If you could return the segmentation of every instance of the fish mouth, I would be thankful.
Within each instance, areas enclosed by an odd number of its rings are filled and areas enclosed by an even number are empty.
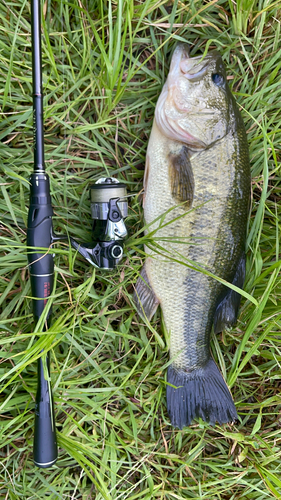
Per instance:
[[[195,101],[191,95],[182,100],[181,95],[181,82],[188,80],[190,82],[199,82],[210,70],[210,66],[217,57],[221,57],[216,51],[209,53],[204,57],[201,55],[193,57],[189,57],[189,45],[181,43],[176,46],[172,57],[169,74],[158,101],[155,113],[156,122],[159,128],[166,137],[187,144],[190,149],[198,150],[207,148],[207,144],[203,138],[199,138],[188,130],[188,120],[192,120],[192,115],[199,116],[204,116],[208,119],[212,119],[215,114],[214,110],[207,107],[203,98],[197,96]]]
[[[209,65],[209,63],[206,64],[200,69],[196,72],[193,73],[189,72],[188,71],[188,65],[186,60],[183,60],[180,64],[180,68],[183,74],[184,78],[188,79],[190,81],[194,82],[199,81],[205,76],[208,71]]]
[[[180,104],[177,98],[178,84],[180,78],[183,78],[193,83],[198,82],[206,75],[210,68],[210,64],[219,54],[214,51],[208,54],[203,59],[202,55],[191,57],[189,55],[189,47],[187,44],[179,43],[176,48],[171,61],[172,72],[170,71],[167,82],[168,86],[168,94],[176,109],[181,113],[186,113],[191,114],[194,112],[207,115],[214,115],[213,111],[206,108],[204,101],[196,104],[196,109],[194,109],[194,99],[185,98],[186,104],[184,105]]]
[[[175,78],[178,74],[178,70],[181,63],[182,59],[190,59],[189,56],[189,48],[188,44],[184,43],[178,43],[176,47],[173,54],[170,65],[169,75],[168,79],[170,77]]]
[[[180,43],[176,47],[171,62],[170,81],[180,76],[182,76],[188,80],[192,82],[196,82],[201,80],[205,76],[209,69],[209,66],[212,61],[221,56],[218,52],[214,50],[204,56],[202,55],[191,57],[190,58],[189,51],[190,53],[188,44]]]

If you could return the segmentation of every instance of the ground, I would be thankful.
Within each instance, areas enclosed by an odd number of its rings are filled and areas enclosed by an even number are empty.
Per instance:
[[[114,1],[74,0],[69,3],[46,0],[43,4],[42,35],[46,169],[50,176],[55,230],[83,241],[91,240],[89,185],[102,176],[112,175],[126,183],[131,194],[125,257],[117,270],[107,273],[94,269],[64,242],[54,246],[56,278],[53,296],[53,323],[47,334],[33,323],[25,241],[29,196],[28,179],[33,167],[32,96],[30,5],[26,0],[4,0],[0,6],[0,82],[1,254],[0,264],[1,406],[0,497],[4,499],[110,499],[145,500],[154,499],[261,500],[281,497],[280,464],[280,347],[280,260],[279,244],[280,216],[280,71],[281,49],[280,32],[281,2],[249,0],[225,1]],[[143,245],[152,239],[143,234],[141,195],[146,150],[156,102],[168,72],[170,56],[177,41],[188,41],[192,55],[216,49],[222,54],[231,88],[239,104],[247,131],[252,171],[252,200],[247,243],[247,277],[237,327],[212,338],[212,352],[232,391],[240,419],[234,426],[212,427],[200,421],[181,431],[172,428],[166,411],[165,380],[168,362],[167,338],[159,310],[148,325],[140,320],[132,303],[133,288],[144,259]],[[32,459],[36,361],[42,348],[51,352],[51,370],[60,457],[53,469],[35,469]]]

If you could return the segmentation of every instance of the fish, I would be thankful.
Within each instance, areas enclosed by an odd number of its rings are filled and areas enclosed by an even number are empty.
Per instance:
[[[212,51],[203,56],[190,57],[187,44],[178,44],[173,52],[168,76],[156,105],[154,119],[147,150],[144,178],[144,190],[143,203],[145,226],[149,241],[145,247],[146,259],[135,285],[134,299],[136,308],[140,316],[150,321],[160,304],[169,341],[170,361],[167,372],[166,391],[167,410],[172,426],[181,429],[200,417],[211,425],[235,422],[237,418],[236,408],[229,389],[210,352],[210,339],[213,327],[216,334],[236,324],[241,295],[224,283],[231,283],[242,290],[245,278],[245,245],[250,195],[250,164],[246,132],[240,111],[228,85],[225,67],[219,52]]]

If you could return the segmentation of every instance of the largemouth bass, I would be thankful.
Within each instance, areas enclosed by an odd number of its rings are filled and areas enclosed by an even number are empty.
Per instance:
[[[212,424],[231,422],[237,418],[235,406],[229,390],[220,372],[210,354],[210,338],[212,325],[216,334],[236,322],[240,299],[240,295],[208,274],[204,274],[204,270],[241,288],[245,277],[245,241],[250,189],[250,174],[248,149],[245,130],[239,110],[227,84],[225,69],[220,54],[211,51],[203,60],[201,56],[190,58],[185,45],[181,44],[174,51],[167,80],[156,105],[155,116],[148,146],[144,182],[144,217],[150,231],[155,231],[154,236],[158,249],[152,245],[146,246],[147,259],[136,284],[135,299],[139,314],[150,320],[160,303],[166,329],[170,336],[170,351],[171,363],[168,369],[166,394],[168,412],[173,426],[181,428],[191,423],[194,418],[199,417]]]

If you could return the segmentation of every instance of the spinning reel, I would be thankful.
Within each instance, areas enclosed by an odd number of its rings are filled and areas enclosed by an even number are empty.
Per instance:
[[[127,235],[127,230],[124,220],[128,214],[127,192],[125,184],[121,183],[115,178],[108,177],[99,179],[96,183],[90,186],[91,214],[94,221],[93,226],[93,243],[89,244],[79,244],[72,238],[70,238],[71,245],[91,264],[96,267],[102,269],[107,270],[115,268],[122,258],[123,254],[123,241]]]

